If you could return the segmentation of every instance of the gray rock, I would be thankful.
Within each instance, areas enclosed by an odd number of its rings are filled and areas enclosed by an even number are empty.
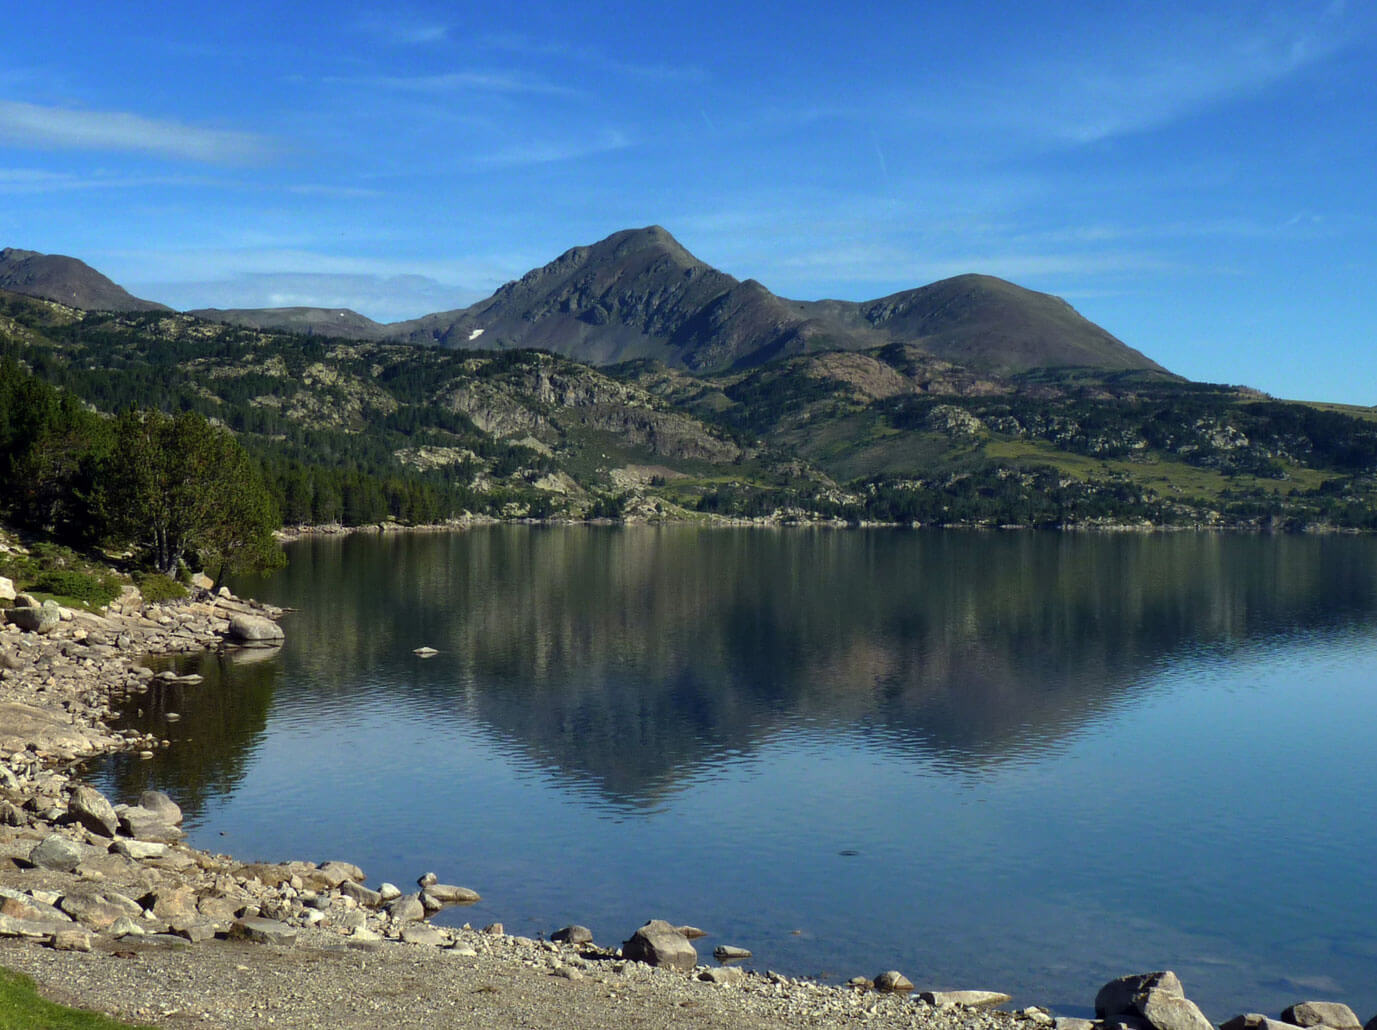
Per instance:
[[[0,938],[9,937],[43,940],[58,932],[71,928],[71,922],[66,923],[44,920],[34,920],[16,919],[0,914]]]
[[[421,894],[423,905],[428,897],[436,904],[436,908],[454,905],[463,905],[472,904],[481,900],[481,896],[476,892],[467,888],[444,884],[435,883],[425,886]]]
[[[61,621],[60,609],[55,605],[45,605],[41,607],[14,607],[6,610],[7,621],[23,630],[41,635],[50,633]]]
[[[1152,990],[1147,993],[1141,1005],[1141,1016],[1156,1030],[1214,1030],[1214,1026],[1194,1003],[1184,997],[1177,997],[1164,990]]]
[[[402,928],[400,936],[405,943],[439,947],[449,943],[445,935],[435,928],[423,923],[410,923]]]
[[[183,820],[183,813],[179,806],[164,792],[155,790],[144,790],[140,796],[137,806],[153,813],[169,826],[180,826]]]
[[[573,982],[584,980],[584,974],[577,968],[560,964],[555,966],[552,971],[552,975],[566,979]]]
[[[1345,1004],[1336,1002],[1308,1001],[1294,1004],[1281,1012],[1282,1021],[1302,1027],[1324,1026],[1337,1030],[1361,1030],[1362,1024],[1351,1008]]]
[[[249,940],[254,942],[289,947],[294,946],[298,934],[294,928],[274,920],[258,917],[247,917],[235,921],[231,926],[229,932],[229,937]]]
[[[68,809],[70,816],[92,832],[99,835],[114,838],[118,829],[119,821],[113,806],[100,792],[89,786],[82,785],[75,788],[70,795]]]
[[[98,930],[106,929],[121,917],[137,918],[143,911],[132,900],[112,892],[102,893],[86,888],[77,888],[63,896],[59,902],[61,910],[78,922]]]
[[[111,937],[116,939],[126,936],[144,936],[147,932],[145,927],[128,916],[122,916],[109,926],[106,931]]]
[[[234,614],[229,621],[228,634],[231,639],[242,643],[271,645],[285,639],[285,634],[277,623],[263,617],[244,614]]]
[[[905,976],[897,970],[890,970],[878,974],[874,979],[875,990],[887,993],[912,991],[914,987],[913,983]]]
[[[63,922],[69,921],[69,917],[54,905],[50,904],[17,890],[0,887],[0,914],[17,919]]]
[[[417,885],[422,888],[426,888],[438,882],[438,876],[433,872],[426,872],[417,878]]]
[[[1094,1021],[1090,1020],[1071,1017],[1057,1017],[1054,1021],[1053,1030],[1095,1030],[1096,1025]]]
[[[1012,1000],[1010,995],[998,992],[977,990],[961,990],[957,991],[935,992],[930,991],[922,992],[919,997],[933,1006],[953,1005],[971,1008],[977,1008],[1003,1004]]]
[[[16,592],[12,580],[4,577],[0,577],[0,602],[14,602],[16,599]]]
[[[366,875],[360,867],[352,863],[335,860],[330,860],[321,864],[319,872],[332,876],[341,876],[340,885],[346,880],[361,883],[366,880]]]
[[[373,909],[380,908],[384,901],[381,894],[351,880],[348,880],[340,884],[339,889],[341,895],[352,899],[361,906]]]
[[[74,928],[59,931],[51,936],[48,943],[55,950],[64,951],[90,952],[92,948],[92,941],[91,934],[81,929]]]
[[[171,929],[172,933],[192,943],[199,943],[213,939],[218,929],[212,922],[201,920],[179,920],[172,922]]]
[[[76,842],[59,835],[50,835],[34,847],[28,857],[28,861],[34,866],[55,871],[68,872],[75,870],[84,857],[84,850]]]
[[[389,882],[384,882],[379,885],[378,891],[384,903],[393,901],[401,897],[402,893],[397,886]]]
[[[590,929],[580,925],[574,924],[560,929],[551,934],[551,941],[576,945],[583,944],[589,944],[593,942],[593,935]]]
[[[1184,991],[1175,973],[1170,970],[1121,977],[1106,983],[1097,994],[1095,1001],[1096,1017],[1103,1019],[1123,1014],[1142,1015],[1138,1001],[1151,992],[1161,992],[1169,996],[1184,998]]]
[[[398,898],[389,905],[388,911],[394,923],[414,922],[425,918],[425,909],[418,894],[410,894]]]
[[[697,953],[693,946],[678,928],[663,920],[650,920],[636,931],[622,946],[623,958],[652,965],[688,972],[697,965]]]
[[[744,971],[739,968],[729,967],[716,967],[706,969],[699,974],[699,980],[720,985],[731,985],[740,983],[745,977]]]
[[[702,938],[707,936],[707,932],[699,928],[688,925],[682,925],[675,928],[680,935],[691,941]]]
[[[738,961],[752,958],[752,952],[747,949],[726,945],[719,945],[713,949],[713,957],[720,962]]]
[[[119,814],[119,821],[121,829],[125,834],[138,840],[168,843],[174,843],[183,837],[182,830],[170,825],[156,813],[140,806],[125,807]]]
[[[112,853],[118,854],[136,861],[162,858],[166,852],[167,845],[160,842],[149,842],[130,839],[120,839],[113,842],[110,849]]]
[[[36,608],[41,607],[41,603],[32,595],[26,592],[20,592],[16,594],[14,603],[16,607],[31,608]]]
[[[141,899],[145,909],[149,910],[156,918],[166,921],[186,920],[197,915],[199,911],[199,899],[195,891],[189,886],[181,886],[173,888],[162,888],[151,893]]]
[[[224,896],[205,896],[200,898],[197,904],[197,910],[203,916],[213,920],[233,920],[245,907],[248,901]]]

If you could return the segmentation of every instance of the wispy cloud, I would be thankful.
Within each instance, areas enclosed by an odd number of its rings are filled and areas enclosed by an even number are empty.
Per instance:
[[[565,41],[542,40],[519,34],[506,33],[480,36],[476,43],[478,48],[538,59],[562,59],[589,67],[645,81],[702,82],[708,77],[704,69],[696,65],[676,65],[630,61],[620,57],[610,57],[586,46],[576,46]]]
[[[1087,143],[1164,125],[1227,100],[1261,90],[1337,53],[1350,43],[1350,31],[1343,3],[1249,5],[1234,18],[1207,5],[1191,16],[1178,9],[1160,12],[1161,24],[1147,25],[1125,18],[1118,36],[1105,35],[1093,53],[1081,55],[1055,54],[1013,79],[1017,92],[995,97],[977,87],[973,93],[985,110],[1008,116],[1024,127],[1034,127],[1067,142]]]
[[[522,94],[556,96],[577,96],[579,91],[541,77],[506,71],[486,71],[470,70],[429,75],[334,77],[325,81],[377,87],[427,94],[438,94],[469,91],[505,94]]]
[[[135,175],[99,171],[83,174],[28,168],[0,168],[0,187],[11,193],[51,193],[75,191],[146,189],[152,187],[177,188],[206,188],[242,193],[270,194],[274,193],[350,200],[381,197],[385,192],[373,188],[314,183],[281,184],[248,181],[244,179],[197,175]]]
[[[260,162],[273,154],[275,148],[265,136],[243,132],[206,128],[119,111],[101,111],[43,106],[22,102],[0,100],[0,142],[31,149],[79,149],[145,153],[212,164],[239,164]]]
[[[481,167],[508,167],[566,162],[624,149],[632,145],[631,138],[619,130],[609,130],[594,140],[536,140],[515,144],[496,150],[475,155],[474,162]]]

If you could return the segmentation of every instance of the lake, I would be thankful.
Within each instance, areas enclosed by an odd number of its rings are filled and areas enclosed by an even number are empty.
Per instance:
[[[650,916],[705,927],[717,942],[751,948],[757,967],[840,980],[898,967],[921,988],[991,988],[1083,1015],[1103,981],[1125,973],[1172,967],[1213,1020],[1317,997],[1347,1000],[1364,1019],[1377,1012],[1377,539],[1344,537],[492,526],[462,532],[310,538],[288,545],[288,568],[235,589],[296,610],[283,620],[288,643],[276,654],[177,660],[205,683],[156,687],[124,721],[174,740],[150,762],[120,755],[101,768],[100,785],[121,800],[154,785],[181,801],[192,843],[248,860],[345,858],[404,888],[425,870],[483,893],[482,903],[441,917],[533,936],[578,921],[613,946]]]

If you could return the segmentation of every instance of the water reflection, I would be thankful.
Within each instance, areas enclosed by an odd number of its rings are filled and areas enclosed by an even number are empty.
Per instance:
[[[581,790],[593,790],[615,806],[653,808],[684,779],[796,727],[860,731],[877,747],[968,774],[1046,753],[1092,721],[1134,699],[1159,669],[1184,653],[1225,655],[1281,636],[1369,623],[1377,609],[1377,548],[1370,539],[1105,535],[492,527],[459,534],[326,537],[292,544],[289,568],[264,582],[238,584],[239,589],[294,608],[282,657],[252,654],[262,665],[209,661],[202,686],[164,688],[139,722],[196,743],[116,770],[125,794],[151,779],[177,783],[193,812],[207,791],[229,791],[276,705],[314,720],[362,706],[414,706],[428,735],[475,724]],[[159,724],[159,705],[183,709],[179,725]],[[410,652],[424,644],[442,653],[422,663]],[[273,697],[280,673],[292,696]]]

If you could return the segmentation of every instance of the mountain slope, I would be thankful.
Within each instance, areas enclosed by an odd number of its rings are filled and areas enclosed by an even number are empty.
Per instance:
[[[620,232],[590,246],[572,248],[554,261],[500,288],[492,297],[470,307],[388,326],[389,336],[415,342],[487,349],[542,348],[594,364],[612,364],[636,358],[652,358],[670,365],[695,369],[727,367],[762,349],[780,349],[797,336],[800,319],[779,299],[755,281],[741,282],[697,260],[664,229],[656,226]]]
[[[0,288],[86,310],[115,311],[171,311],[167,306],[135,297],[97,271],[78,259],[61,255],[51,255],[13,248],[0,249]]]
[[[827,314],[854,330],[874,329],[895,342],[916,344],[931,355],[970,366],[1009,374],[1034,368],[1093,367],[1108,371],[1142,370],[1167,371],[1080,314],[1061,298],[1029,290],[993,276],[966,274],[864,303],[820,302]]]

